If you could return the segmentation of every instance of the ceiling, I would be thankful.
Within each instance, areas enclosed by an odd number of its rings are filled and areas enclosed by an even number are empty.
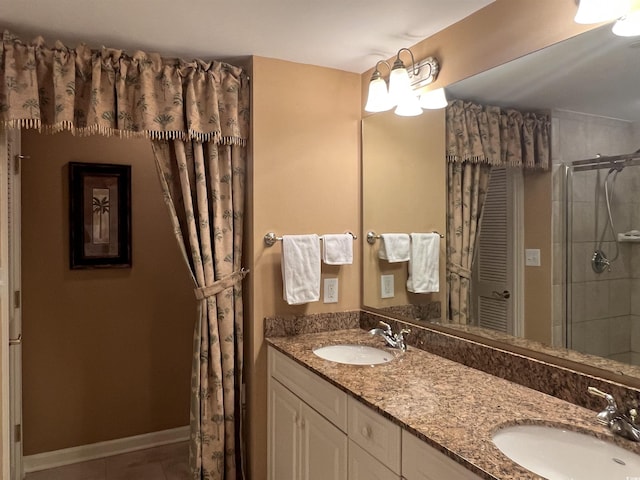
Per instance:
[[[132,53],[136,50],[160,53],[165,56],[222,60],[235,57],[254,55],[328,67],[359,73],[369,70],[377,60],[389,58],[401,48],[411,46],[491,3],[493,0],[252,0],[54,0],[0,0],[0,29],[8,29],[28,40],[41,34],[50,46],[57,39],[70,46],[83,42],[92,47],[104,46],[122,49]]]
[[[587,32],[447,87],[447,93],[449,97],[476,101],[485,104],[531,110],[562,109],[636,122],[640,121],[640,37],[618,37],[611,32],[611,24]]]

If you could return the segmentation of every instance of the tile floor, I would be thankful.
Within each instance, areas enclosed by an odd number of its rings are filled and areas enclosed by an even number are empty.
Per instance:
[[[177,443],[104,458],[31,473],[26,475],[25,480],[185,480],[189,479],[188,462],[188,442]]]

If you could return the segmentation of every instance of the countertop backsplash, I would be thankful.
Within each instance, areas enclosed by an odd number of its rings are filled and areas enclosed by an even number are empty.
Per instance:
[[[378,327],[380,319],[389,323],[395,332],[402,328],[408,328],[412,331],[405,337],[408,345],[437,355],[578,405],[597,411],[604,407],[602,399],[589,395],[586,388],[592,386],[611,394],[622,403],[631,406],[637,406],[640,399],[640,390],[623,385],[597,376],[574,370],[569,367],[549,363],[542,360],[429,328],[428,325],[422,326],[403,322],[395,318],[368,311],[349,311],[304,315],[274,316],[265,318],[265,337],[279,337],[357,328],[367,330]],[[435,312],[438,308],[430,308]]]

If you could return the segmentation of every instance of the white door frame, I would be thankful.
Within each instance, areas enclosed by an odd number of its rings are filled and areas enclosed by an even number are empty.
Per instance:
[[[10,316],[8,274],[9,249],[8,242],[8,184],[7,171],[8,145],[6,131],[0,127],[0,379],[1,401],[0,421],[1,433],[1,454],[0,458],[2,479],[10,479],[10,385],[9,374],[10,370],[9,363],[9,320]]]
[[[524,179],[522,169],[519,169],[511,175],[511,181],[508,185],[513,190],[510,192],[511,202],[511,208],[513,208],[513,214],[511,215],[513,247],[513,293],[514,297],[513,308],[513,334],[514,336],[523,338],[525,333],[524,328],[524,286],[525,261],[524,248]]]
[[[20,129],[9,130],[0,128],[0,334],[1,404],[2,452],[1,457],[2,479],[21,480],[23,476],[22,461],[22,370],[20,284],[21,270],[21,243],[20,226],[21,216],[20,209],[21,199],[19,170],[20,154]]]

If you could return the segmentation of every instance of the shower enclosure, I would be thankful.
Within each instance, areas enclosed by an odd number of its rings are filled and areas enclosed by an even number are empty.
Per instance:
[[[573,162],[565,167],[566,181],[565,185],[566,297],[565,336],[566,346],[574,350],[640,366],[640,151],[633,154],[596,158]]]

